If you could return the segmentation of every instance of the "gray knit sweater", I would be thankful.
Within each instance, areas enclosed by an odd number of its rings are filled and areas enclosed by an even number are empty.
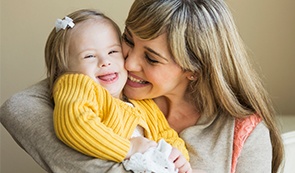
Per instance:
[[[53,127],[52,117],[53,105],[48,89],[47,80],[43,80],[27,89],[15,94],[2,105],[0,109],[0,120],[2,124],[16,141],[42,168],[48,172],[63,173],[86,173],[113,172],[117,173],[126,172],[121,164],[92,158],[79,153],[66,146],[56,138]],[[196,125],[184,130],[180,135],[185,140],[190,156],[191,164],[194,169],[201,169],[208,173],[230,173],[231,168],[234,124],[234,118],[224,115],[218,115],[210,119],[203,115]],[[246,141],[238,161],[236,172],[241,173],[266,173],[271,172],[272,149],[268,130],[262,121],[254,130]]]

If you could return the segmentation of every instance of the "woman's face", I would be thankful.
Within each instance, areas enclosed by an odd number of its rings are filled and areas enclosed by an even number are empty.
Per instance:
[[[168,44],[166,38],[166,34],[163,34],[152,40],[143,40],[133,34],[133,32],[127,28],[126,28],[123,34],[123,52],[125,59],[125,67],[128,71],[128,79],[124,89],[124,92],[127,97],[133,99],[140,99],[155,98],[160,96],[175,97],[183,97],[184,94],[189,82],[188,77],[192,74],[189,72],[185,72],[181,69],[179,65],[174,62],[171,52],[169,51]]]

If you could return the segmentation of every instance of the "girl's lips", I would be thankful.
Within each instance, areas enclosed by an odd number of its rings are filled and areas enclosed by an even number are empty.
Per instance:
[[[102,76],[97,76],[97,77],[99,80],[104,82],[105,83],[111,83],[117,80],[118,78],[118,74],[116,73],[108,73],[110,74],[100,75]]]

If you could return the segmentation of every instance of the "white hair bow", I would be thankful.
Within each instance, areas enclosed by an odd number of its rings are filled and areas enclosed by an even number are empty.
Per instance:
[[[72,28],[73,28],[75,24],[74,24],[72,19],[66,16],[65,19],[61,20],[62,19],[57,19],[55,23],[56,32],[57,32],[61,29],[66,29],[67,26],[71,27]]]

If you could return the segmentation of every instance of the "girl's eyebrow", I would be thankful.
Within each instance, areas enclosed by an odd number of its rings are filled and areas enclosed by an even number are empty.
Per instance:
[[[157,56],[158,56],[168,62],[168,59],[163,56],[159,53],[150,48],[146,46],[143,47],[149,52],[156,55]],[[129,27],[125,27],[125,30],[132,39],[133,37],[133,36],[129,29],[127,28]]]

